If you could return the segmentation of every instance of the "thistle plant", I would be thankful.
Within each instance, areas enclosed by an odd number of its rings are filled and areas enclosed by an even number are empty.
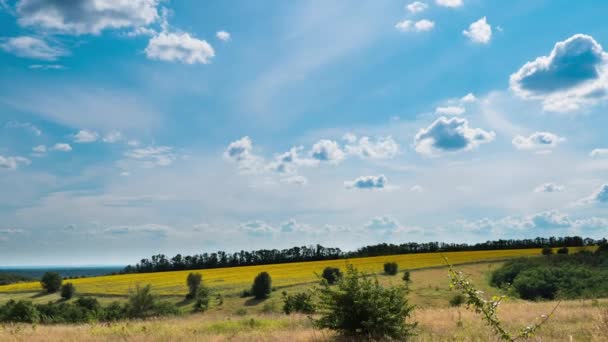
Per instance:
[[[481,315],[483,320],[489,325],[500,338],[505,341],[513,341],[530,338],[553,314],[560,304],[559,301],[548,315],[542,315],[536,319],[534,323],[526,326],[515,333],[507,331],[503,324],[500,320],[497,312],[499,307],[503,300],[507,298],[506,296],[494,296],[489,300],[483,297],[483,291],[478,290],[470,280],[460,271],[455,271],[444,255],[444,259],[448,267],[450,282],[450,289],[456,289],[464,295],[464,303],[467,309],[471,308],[477,313]]]

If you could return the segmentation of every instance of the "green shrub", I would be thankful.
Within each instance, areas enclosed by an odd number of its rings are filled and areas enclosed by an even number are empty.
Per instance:
[[[398,264],[394,262],[388,262],[384,264],[384,272],[389,275],[396,275],[398,272]]]
[[[202,275],[199,273],[189,273],[187,277],[187,283],[189,290],[189,294],[185,297],[188,299],[194,299],[196,296],[201,285],[202,281]]]
[[[127,309],[127,313],[129,317],[146,317],[154,315],[154,309],[156,302],[156,298],[151,292],[151,285],[149,284],[143,287],[137,284],[135,290],[130,293],[128,300]]]
[[[311,314],[315,312],[315,306],[312,298],[312,294],[307,292],[301,292],[293,294],[288,294],[285,292],[283,292],[283,303],[284,301],[283,310],[284,314],[290,314],[296,312],[307,314]]]
[[[75,303],[78,306],[90,311],[96,311],[100,310],[101,307],[99,302],[96,298],[87,296],[83,297],[81,297],[76,300]]]
[[[402,280],[407,283],[411,282],[411,276],[410,271],[405,271],[403,275]]]
[[[198,288],[196,296],[195,295],[196,300],[194,306],[194,311],[197,312],[202,312],[207,311],[209,307],[210,297],[210,290],[206,286],[202,286]]]
[[[404,286],[385,288],[380,285],[376,277],[370,277],[360,273],[351,265],[348,265],[346,274],[337,284],[336,288],[331,287],[325,282],[319,292],[320,297],[319,310],[320,318],[314,321],[317,327],[334,330],[344,335],[365,338],[373,340],[394,339],[406,339],[411,335],[416,324],[407,323],[413,309],[408,303],[406,296],[407,290]]]
[[[335,284],[338,280],[342,278],[343,274],[339,268],[331,267],[325,267],[322,273],[322,278],[326,280],[329,285],[331,285]]]
[[[253,295],[256,299],[264,299],[269,297],[272,289],[272,280],[270,276],[267,272],[260,272],[255,278],[252,287],[251,291]]]
[[[541,254],[546,256],[554,254],[553,253],[553,249],[549,247],[543,247],[541,253]]]
[[[41,285],[44,290],[48,293],[52,293],[57,292],[60,288],[62,283],[62,279],[59,273],[53,272],[46,272],[41,279]]]
[[[557,250],[557,254],[569,254],[569,249],[566,247],[562,247]]]
[[[40,314],[32,302],[23,300],[17,301],[17,302],[11,300],[5,304],[3,310],[3,315],[2,320],[12,322],[36,323],[40,322]]]
[[[74,295],[76,290],[74,285],[71,283],[66,283],[61,286],[61,290],[60,293],[62,298],[66,300],[67,300],[71,299]]]
[[[450,306],[455,307],[457,307],[461,305],[465,302],[465,298],[464,295],[460,294],[457,294],[453,296],[449,301]]]
[[[120,303],[115,301],[111,303],[106,307],[103,310],[101,314],[100,319],[104,321],[117,321],[126,318],[127,313],[126,311],[126,307]]]
[[[252,290],[250,289],[246,289],[244,290],[240,293],[240,297],[243,298],[252,297],[253,295]]]

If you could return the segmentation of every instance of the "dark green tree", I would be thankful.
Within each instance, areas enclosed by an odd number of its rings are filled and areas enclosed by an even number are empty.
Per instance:
[[[396,275],[398,272],[398,264],[394,262],[388,262],[384,264],[384,272],[389,275]]]
[[[256,299],[264,299],[269,297],[272,290],[272,280],[270,276],[267,272],[260,272],[255,278],[251,289],[252,293]]]
[[[546,256],[554,254],[553,253],[553,249],[549,247],[543,247],[541,253]]]
[[[343,275],[339,268],[333,267],[327,267],[323,270],[322,274],[322,278],[326,280],[329,285],[332,285],[336,283]]]
[[[71,299],[74,295],[76,291],[76,289],[74,285],[70,282],[67,283],[62,285],[60,293],[62,298],[66,300],[67,300]]]
[[[199,273],[192,273],[192,272],[188,274],[187,279],[187,283],[189,290],[189,294],[185,297],[188,299],[194,299],[196,296],[201,285],[202,279],[202,275]]]
[[[53,293],[57,292],[60,288],[62,283],[62,279],[58,272],[46,272],[41,279],[41,285],[44,290],[48,293]]]

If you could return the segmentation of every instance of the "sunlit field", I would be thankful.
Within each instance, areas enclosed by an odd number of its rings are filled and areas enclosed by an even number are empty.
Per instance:
[[[202,273],[205,284],[213,289],[219,289],[228,294],[236,293],[248,287],[259,272],[266,271],[272,276],[274,286],[278,288],[318,281],[316,274],[320,274],[325,267],[330,266],[344,268],[347,263],[353,264],[357,269],[370,273],[376,273],[381,271],[385,262],[398,262],[400,270],[427,268],[445,265],[442,254],[453,264],[459,264],[484,261],[505,259],[522,256],[535,256],[540,255],[540,249],[518,249],[514,250],[501,250],[414,254],[322,261],[279,264],[211,269],[196,271]],[[152,284],[155,293],[161,295],[184,295],[187,291],[185,280],[188,274],[193,271],[182,271],[106,276],[69,280],[77,287],[79,294],[110,295],[125,295],[138,284]],[[41,290],[40,284],[36,282],[0,286],[0,293],[23,292],[31,292]]]

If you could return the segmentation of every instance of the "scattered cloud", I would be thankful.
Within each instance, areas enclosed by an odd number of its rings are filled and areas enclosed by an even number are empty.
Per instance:
[[[3,126],[6,128],[23,129],[31,133],[36,136],[41,136],[43,131],[34,125],[28,122],[9,121]]]
[[[256,172],[260,170],[262,162],[261,158],[253,154],[253,144],[251,138],[246,136],[230,143],[224,152],[224,157],[229,160],[237,163],[240,169],[244,172]]]
[[[15,170],[21,165],[28,165],[32,162],[28,159],[23,157],[17,156],[11,156],[5,157],[0,155],[0,169],[4,169]]]
[[[249,235],[255,237],[267,237],[277,232],[277,229],[265,222],[260,220],[254,220],[256,221],[251,221],[240,225],[240,228],[244,231]]]
[[[372,218],[368,223],[367,222],[364,226],[365,229],[373,231],[377,231],[392,232],[397,230],[402,227],[399,222],[393,218],[389,216],[380,216]]]
[[[46,153],[47,151],[47,149],[45,145],[39,145],[32,148],[32,151],[38,153]]]
[[[445,7],[455,8],[463,6],[463,0],[435,0],[436,4],[440,6]]]
[[[125,152],[124,156],[130,159],[141,161],[144,163],[144,167],[167,166],[172,164],[175,160],[176,156],[173,152],[172,148],[168,146],[148,146],[150,147],[132,149]]]
[[[399,152],[399,146],[391,136],[383,137],[379,137],[373,140],[366,136],[360,137],[357,142],[357,137],[352,134],[347,135],[345,140],[351,142],[344,147],[345,152],[350,155],[355,155],[362,158],[379,159],[387,159],[394,158]]]
[[[111,143],[116,143],[123,140],[123,136],[122,136],[121,132],[117,131],[112,131],[108,133],[102,138],[102,140],[103,142],[113,144]]]
[[[18,21],[21,26],[34,27],[76,35],[87,34],[97,34],[106,29],[116,29],[146,26],[156,21],[159,17],[157,7],[160,1],[156,0],[103,1],[93,0],[77,0],[73,1],[53,0],[20,0],[15,7],[18,17]]]
[[[290,176],[281,178],[280,181],[283,183],[303,186],[308,184],[308,180],[306,177],[298,175],[293,175],[295,176]]]
[[[216,32],[216,36],[219,40],[223,41],[227,41],[231,40],[231,34],[228,32],[223,30]]]
[[[593,105],[605,99],[608,92],[608,58],[601,46],[589,35],[577,34],[563,41],[556,43],[549,55],[538,57],[534,61],[528,62],[516,72],[510,76],[510,88],[518,96],[525,99],[541,100],[545,111],[565,112],[578,110],[583,107]]]
[[[590,157],[599,157],[608,156],[608,148],[596,148],[598,149],[593,149],[590,153]]]
[[[153,224],[144,224],[146,225],[122,226],[118,226],[106,228],[103,232],[107,235],[114,236],[122,236],[129,235],[148,238],[160,239],[164,239],[168,237],[173,230],[171,227],[165,225]]]
[[[29,65],[28,68],[34,70],[61,70],[66,68],[62,65],[58,64],[31,64],[33,65]]]
[[[428,127],[420,129],[416,135],[414,141],[415,148],[418,153],[428,155],[432,155],[439,152],[448,152],[465,151],[473,149],[481,144],[493,141],[495,137],[495,133],[491,131],[489,132],[479,128],[470,128],[468,122],[465,118],[454,117],[449,119],[445,117],[440,117]]]
[[[466,112],[464,107],[456,106],[447,106],[445,107],[437,107],[435,112],[438,114],[447,115],[460,115]]]
[[[386,187],[388,182],[387,178],[383,174],[378,176],[362,176],[357,178],[353,181],[348,181],[344,182],[345,188],[368,189],[382,189]]]
[[[77,132],[74,136],[74,142],[77,143],[91,143],[97,141],[99,137],[99,135],[97,132],[88,130],[84,129],[86,130],[81,130]]]
[[[0,46],[4,51],[15,55],[22,58],[28,58],[33,59],[53,61],[62,56],[67,55],[67,51],[63,50],[62,48],[50,46],[47,42],[39,38],[28,36],[21,36],[9,38],[0,44]]]
[[[412,192],[417,193],[422,193],[424,192],[424,188],[420,185],[415,185],[410,188],[411,193]]]
[[[149,59],[173,62],[179,62],[187,64],[208,64],[215,55],[214,50],[211,45],[204,40],[201,40],[191,36],[189,33],[174,33],[162,32],[150,39],[148,45],[145,50],[146,55]]]
[[[419,13],[425,11],[428,7],[428,5],[426,3],[418,1],[417,1],[407,4],[406,7],[406,8],[410,13],[414,14]]]
[[[580,203],[583,204],[593,204],[595,203],[604,204],[608,203],[608,183],[604,184],[603,184],[595,191],[588,197],[581,200]]]
[[[560,137],[555,134],[548,132],[536,132],[527,137],[519,135],[513,138],[512,143],[517,149],[522,150],[531,150],[548,149],[555,148],[561,142],[565,140],[565,138]]]
[[[396,29],[401,32],[423,32],[430,31],[434,28],[435,24],[434,22],[426,19],[415,21],[409,20],[405,20],[398,22],[395,26]]]
[[[57,143],[51,147],[52,152],[53,151],[68,152],[72,151],[72,147],[69,144],[65,143]]]
[[[345,158],[345,154],[339,146],[337,142],[331,140],[323,139],[314,144],[310,152],[310,156],[314,159],[319,161],[332,163],[336,164],[340,162]]]
[[[487,22],[486,16],[474,22],[469,26],[468,30],[463,30],[462,34],[469,38],[472,42],[482,44],[486,44],[490,42],[492,35],[492,30],[491,26]]]
[[[463,96],[460,100],[460,102],[465,103],[471,103],[476,101],[477,99],[473,93],[468,93],[467,95]]]
[[[541,185],[540,185],[534,189],[534,192],[539,193],[545,193],[560,192],[564,191],[565,186],[560,185],[550,182],[549,182]]]

